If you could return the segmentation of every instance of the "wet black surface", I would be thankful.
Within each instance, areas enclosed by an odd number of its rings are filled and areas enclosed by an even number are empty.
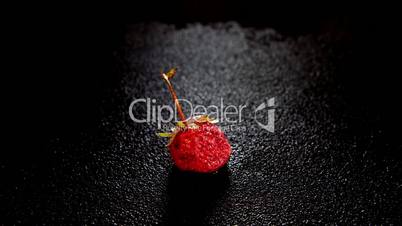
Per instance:
[[[267,224],[381,223],[386,224],[401,224],[401,197],[402,189],[400,157],[401,146],[398,133],[394,132],[400,121],[394,120],[398,112],[381,111],[377,108],[394,102],[392,83],[379,81],[372,76],[380,66],[362,70],[361,65],[370,65],[371,61],[364,61],[359,58],[367,53],[366,42],[347,32],[312,34],[289,36],[270,29],[258,29],[244,28],[236,23],[206,25],[194,24],[182,28],[161,24],[132,25],[127,30],[124,45],[115,52],[113,57],[117,67],[118,80],[108,83],[99,100],[99,104],[91,108],[96,114],[93,125],[84,130],[78,126],[71,135],[48,131],[52,138],[45,143],[44,159],[35,158],[28,164],[1,164],[4,172],[15,172],[7,184],[2,185],[1,210],[4,222],[30,223],[129,224],[143,225],[156,224],[216,224],[220,225]],[[147,124],[133,123],[127,111],[132,100],[145,97],[154,98],[161,104],[171,104],[167,90],[159,76],[159,70],[178,65],[179,71],[173,82],[180,97],[205,105],[219,104],[223,97],[225,104],[251,106],[244,112],[243,121],[226,131],[234,152],[227,166],[215,175],[196,175],[179,172],[173,165],[165,146],[166,141],[154,135],[159,131],[155,123]],[[254,120],[253,110],[266,99],[276,97],[275,133],[271,133],[258,127]],[[135,108],[135,114],[144,114],[144,108]],[[381,88],[381,94],[374,94],[376,88]],[[221,123],[222,128],[228,128],[229,123]]]

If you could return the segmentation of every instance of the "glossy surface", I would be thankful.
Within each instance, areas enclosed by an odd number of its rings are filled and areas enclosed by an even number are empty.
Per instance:
[[[17,143],[25,143],[27,147],[12,161],[0,166],[7,176],[1,184],[0,224],[43,224],[110,225],[201,224],[208,225],[355,224],[401,224],[402,176],[400,131],[400,111],[392,106],[400,105],[400,98],[392,93],[401,88],[386,71],[390,66],[389,56],[378,51],[391,41],[387,35],[370,31],[361,36],[343,32],[308,34],[290,36],[267,28],[261,29],[245,28],[236,23],[222,23],[206,25],[193,24],[180,28],[164,24],[142,24],[129,27],[125,35],[125,43],[111,55],[118,66],[116,82],[110,82],[102,92],[91,92],[92,80],[74,89],[69,86],[62,89],[66,96],[79,92],[75,100],[82,103],[53,101],[48,104],[60,103],[58,111],[54,111],[54,128],[61,127],[59,132],[49,129],[46,138],[55,136],[39,149],[34,151],[30,142],[20,138]],[[232,145],[232,154],[227,165],[216,174],[202,175],[181,172],[174,167],[165,140],[157,136],[156,132],[167,131],[153,123],[133,123],[128,114],[130,103],[137,98],[154,98],[158,104],[172,105],[172,101],[159,74],[160,69],[178,65],[181,75],[174,78],[177,93],[196,104],[219,105],[222,97],[226,104],[240,105],[247,104],[242,121],[230,129],[230,123],[219,124]],[[259,128],[254,119],[254,107],[275,96],[275,133]],[[96,61],[86,72],[74,71],[65,74],[66,79],[81,72],[69,84],[82,84],[82,78],[91,78],[95,83],[104,63]],[[85,119],[69,126],[64,117],[73,117],[74,112]],[[136,115],[144,117],[147,105],[139,105],[133,110]],[[81,51],[100,37],[95,35],[74,55],[81,56]],[[40,121],[28,136],[33,137],[44,124]],[[45,96],[50,97],[65,83],[61,83]],[[66,68],[56,68],[50,75],[55,76]],[[55,42],[55,48],[70,41],[66,38],[65,42]],[[104,43],[98,41],[95,50],[101,49]],[[18,120],[26,120],[29,114],[25,114]],[[93,128],[84,123],[93,120]],[[183,106],[185,113],[189,111],[188,106]],[[92,103],[99,98],[99,105]],[[97,51],[89,56],[98,56]]]

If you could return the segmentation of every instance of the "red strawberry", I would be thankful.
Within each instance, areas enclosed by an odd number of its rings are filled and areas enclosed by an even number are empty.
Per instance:
[[[160,133],[159,136],[170,137],[170,141],[168,145],[171,155],[177,167],[184,171],[189,171],[203,173],[215,172],[216,171],[228,162],[231,152],[231,147],[223,132],[214,123],[207,115],[199,116],[186,121],[174,90],[169,79],[175,75],[176,69],[171,69],[166,73],[162,73],[163,78],[167,84],[170,92],[176,105],[181,120],[174,129],[172,133]]]
[[[209,122],[204,122],[200,123],[196,122],[194,128],[189,128],[188,126],[176,133],[168,147],[169,147],[171,155],[177,167],[182,170],[206,173],[210,172],[214,172],[227,163],[231,153],[231,147],[223,132],[219,128],[219,127]]]

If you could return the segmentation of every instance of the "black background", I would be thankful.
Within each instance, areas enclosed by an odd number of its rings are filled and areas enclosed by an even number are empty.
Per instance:
[[[357,97],[364,96],[368,103],[373,103],[371,111],[390,116],[387,125],[396,132],[400,121],[397,117],[400,111],[396,104],[399,98],[398,53],[399,46],[398,15],[391,5],[336,3],[319,4],[265,3],[252,2],[210,1],[176,1],[170,2],[148,1],[142,4],[77,6],[73,5],[29,5],[11,8],[17,9],[5,27],[9,29],[5,36],[10,41],[6,45],[7,54],[6,64],[11,69],[6,77],[10,82],[5,88],[7,94],[6,103],[12,105],[4,111],[20,119],[29,118],[35,120],[16,120],[10,129],[18,133],[22,131],[36,137],[32,142],[37,142],[36,134],[45,134],[38,140],[48,140],[55,132],[70,135],[72,131],[91,129],[90,123],[96,120],[96,114],[103,90],[116,84],[119,79],[112,53],[123,43],[126,26],[130,24],[158,21],[182,27],[193,22],[209,23],[213,22],[238,21],[242,26],[260,28],[271,27],[282,33],[295,37],[308,34],[318,34],[328,32],[344,32],[352,38],[355,52],[353,70],[360,71],[344,80],[349,87],[354,87],[352,95]],[[19,110],[34,108],[28,112]]]
[[[77,5],[29,5],[12,7],[13,13],[5,20],[7,29],[4,35],[7,39],[6,46],[6,72],[3,92],[4,104],[2,110],[7,116],[3,118],[6,135],[5,142],[1,151],[2,199],[9,200],[10,196],[19,196],[19,192],[9,192],[24,180],[23,170],[34,170],[33,181],[39,184],[43,182],[48,167],[52,162],[47,145],[57,138],[63,138],[67,143],[79,142],[83,134],[97,133],[96,128],[101,116],[99,109],[109,108],[101,104],[109,91],[118,86],[121,78],[112,52],[122,46],[127,25],[141,22],[158,21],[182,27],[191,22],[200,22],[204,24],[223,21],[237,21],[243,26],[260,29],[270,27],[286,35],[293,37],[326,33],[343,33],[351,42],[354,53],[353,64],[346,64],[351,73],[344,77],[339,78],[347,89],[351,101],[364,106],[369,116],[378,119],[378,125],[385,133],[377,143],[386,143],[393,148],[384,149],[379,146],[376,156],[400,161],[402,157],[399,128],[401,128],[399,47],[398,32],[399,26],[397,14],[392,6],[342,3],[305,5],[286,3],[288,4],[221,1],[197,1],[167,2],[147,1],[147,4],[131,4],[122,6],[96,5],[87,6]],[[11,201],[1,209],[9,223],[17,220],[6,211],[15,203]],[[24,202],[24,198],[32,198],[28,190],[21,200],[15,202]]]

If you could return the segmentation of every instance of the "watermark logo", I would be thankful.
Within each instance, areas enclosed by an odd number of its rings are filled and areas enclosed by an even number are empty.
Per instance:
[[[265,102],[261,103],[255,110],[254,118],[256,122],[261,128],[273,133],[275,130],[275,108],[274,110],[275,104],[275,98],[270,98]],[[266,114],[267,118],[266,122],[262,122],[258,116],[257,118],[258,113],[259,113],[262,112]]]
[[[211,118],[215,119],[220,123],[225,124],[228,128],[232,130],[238,126],[242,125],[245,115],[251,115],[254,117],[255,125],[258,128],[266,130],[272,133],[275,133],[275,97],[263,101],[261,104],[256,107],[245,105],[227,105],[221,97],[219,105],[211,105],[207,106],[194,104],[190,101],[186,99],[178,99],[181,106],[189,112],[187,120],[194,117],[202,115],[207,115]],[[128,112],[131,119],[136,123],[156,123],[158,128],[161,129],[163,125],[167,124],[171,122],[176,122],[180,121],[177,115],[177,108],[169,105],[162,105],[157,103],[156,99],[146,98],[140,98],[132,101],[129,106],[129,110]]]

